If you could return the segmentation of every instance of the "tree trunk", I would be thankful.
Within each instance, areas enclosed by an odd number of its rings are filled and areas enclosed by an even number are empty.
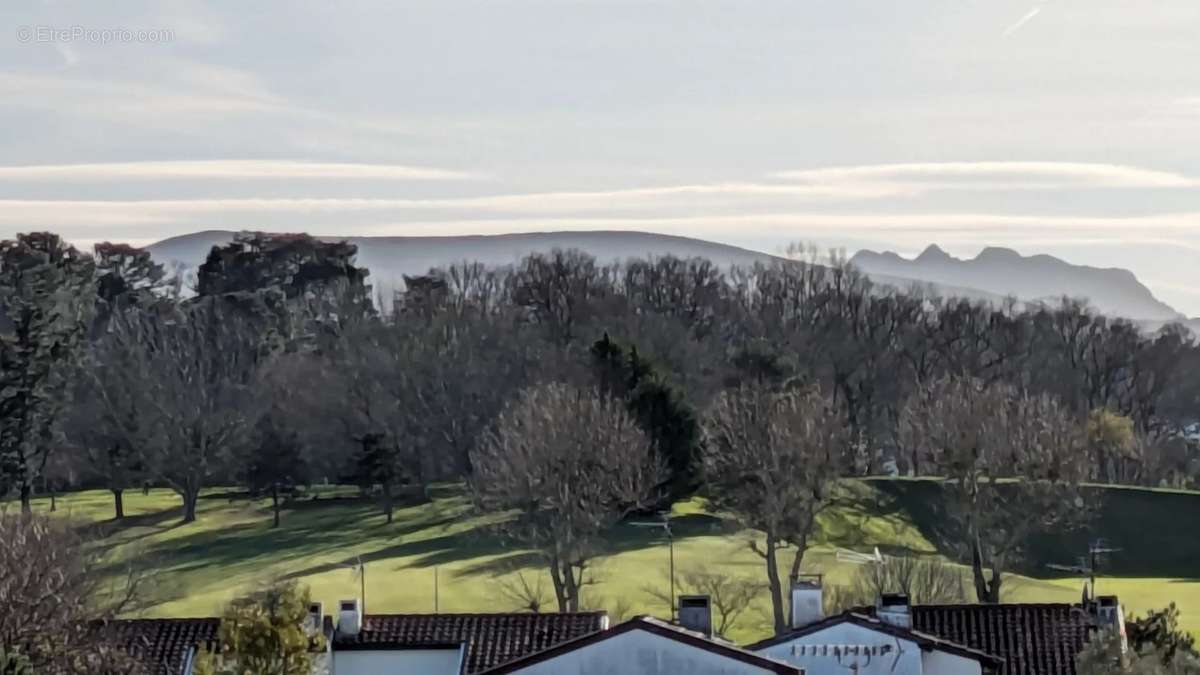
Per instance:
[[[571,564],[568,562],[563,562],[563,569],[564,595],[566,602],[566,612],[579,612],[579,584],[575,577]]]
[[[557,558],[551,559],[550,568],[552,583],[554,588],[557,605],[560,613],[568,611],[569,602],[565,588],[565,583],[562,577],[560,564]]]
[[[114,520],[121,520],[124,518],[123,497],[123,489],[119,488],[112,488],[111,491],[114,498]]]
[[[800,574],[802,563],[806,550],[807,543],[806,538],[797,542],[797,549],[793,557],[789,578],[789,582],[793,583],[797,581]]]
[[[22,513],[27,515],[32,513],[31,503],[32,497],[32,488],[28,481],[22,479],[20,486],[20,501]]]
[[[391,486],[385,482],[381,484],[382,490],[382,500],[387,523],[392,525],[394,518],[394,505],[391,490]]]
[[[776,559],[776,551],[778,547],[778,543],[775,537],[768,533],[766,539],[765,556],[769,586],[771,597],[775,633],[779,635],[787,631],[789,626],[785,616],[783,591]]]
[[[52,487],[50,490],[51,503],[50,504],[50,512],[57,512],[56,492]]]
[[[191,523],[197,521],[197,504],[199,496],[198,490],[187,488],[182,495],[183,501],[183,523]]]
[[[280,509],[279,488],[278,483],[272,483],[272,490],[273,528],[278,528],[280,525]]]
[[[984,572],[984,559],[981,545],[977,535],[972,548],[972,574],[978,602],[983,603],[995,604],[999,602],[999,594],[1001,582],[1001,572],[995,564],[991,565],[991,576],[990,583]]]

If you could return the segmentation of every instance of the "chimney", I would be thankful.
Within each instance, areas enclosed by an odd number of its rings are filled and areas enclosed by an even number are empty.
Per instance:
[[[319,635],[323,629],[323,604],[319,602],[313,602],[309,604],[306,627],[310,635]]]
[[[706,595],[690,595],[688,596],[680,596],[678,613],[679,623],[683,628],[693,631],[702,633],[710,638],[712,634],[712,614],[710,597]]]
[[[1127,648],[1127,636],[1122,607],[1117,596],[1097,596],[1092,604],[1093,617],[1095,624],[1103,630],[1107,630],[1119,636],[1123,654]]]
[[[823,592],[820,578],[816,576],[815,580],[793,580],[791,594],[791,628],[800,628],[817,622],[824,618],[823,609]]]
[[[337,628],[338,632],[344,635],[357,635],[361,629],[362,621],[361,607],[359,599],[341,600],[339,606],[339,619]]]
[[[902,593],[883,593],[878,597],[877,615],[880,620],[895,626],[906,628],[911,628],[911,620],[910,603],[907,595]]]

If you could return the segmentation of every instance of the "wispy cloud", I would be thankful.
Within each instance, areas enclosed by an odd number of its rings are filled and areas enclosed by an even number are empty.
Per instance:
[[[1037,6],[1030,10],[1015,22],[1006,28],[1002,33],[1002,37],[1006,38],[1019,30],[1030,21],[1039,15],[1042,11],[1042,6]]]
[[[460,180],[476,178],[475,174],[453,170],[399,165],[278,160],[203,160],[199,161],[156,161],[10,166],[0,166],[0,180],[69,180],[188,179],[238,179],[271,178],[295,179],[306,178],[410,180]]]
[[[777,178],[805,183],[833,183],[857,181],[907,181],[932,189],[1042,189],[1070,187],[1135,188],[1185,188],[1200,185],[1197,179],[1176,173],[1125,165],[1068,162],[1014,161],[972,161],[963,162],[902,163],[825,168],[780,172],[772,175]]]

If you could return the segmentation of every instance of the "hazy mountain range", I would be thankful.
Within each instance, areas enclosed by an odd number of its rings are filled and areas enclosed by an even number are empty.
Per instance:
[[[1160,300],[1128,270],[1115,268],[1104,269],[1072,264],[1048,255],[1023,256],[1012,249],[993,247],[984,248],[973,260],[952,257],[936,245],[931,245],[914,259],[906,259],[892,252],[859,251],[851,261],[869,275],[888,275],[921,279],[938,285],[965,286],[1004,296],[1014,296],[1026,301],[1055,300],[1063,296],[1086,299],[1102,313],[1139,320],[1168,321],[1185,318],[1180,313]]]
[[[905,289],[918,285],[932,288],[937,294],[995,301],[1011,295],[1023,301],[1054,300],[1064,295],[1085,299],[1104,313],[1159,324],[1184,317],[1157,298],[1131,272],[1121,269],[1102,269],[1075,265],[1047,255],[1023,256],[1009,249],[989,248],[970,261],[954,258],[932,245],[912,261],[890,252],[861,251],[851,261],[877,282]],[[777,256],[699,239],[639,232],[593,231],[434,237],[326,237],[351,241],[359,247],[358,262],[371,270],[371,283],[384,293],[399,286],[401,276],[425,273],[431,268],[469,259],[493,266],[513,264],[533,251],[547,252],[555,248],[576,248],[590,253],[603,262],[671,254],[682,257],[705,257],[720,265],[744,265],[775,260]],[[234,231],[204,231],[163,240],[149,247],[158,262],[191,270],[202,263],[212,246],[230,242]]]

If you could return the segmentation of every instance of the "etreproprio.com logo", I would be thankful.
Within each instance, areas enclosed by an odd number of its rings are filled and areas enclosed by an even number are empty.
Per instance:
[[[174,41],[174,30],[165,28],[126,28],[116,27],[102,28],[82,26],[61,27],[40,25],[38,26],[21,26],[16,29],[16,39],[22,43],[77,43],[100,44],[131,43],[161,43]]]

